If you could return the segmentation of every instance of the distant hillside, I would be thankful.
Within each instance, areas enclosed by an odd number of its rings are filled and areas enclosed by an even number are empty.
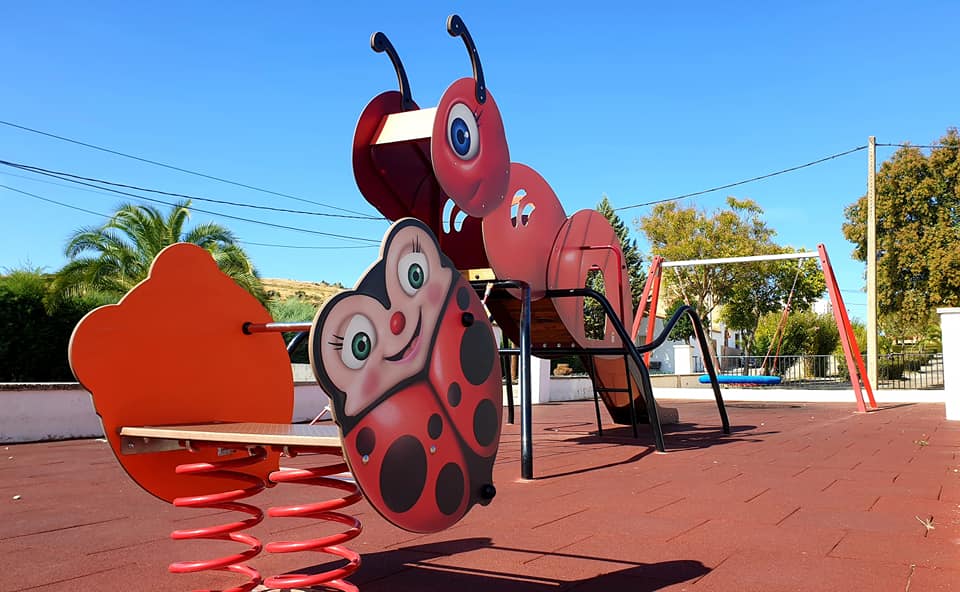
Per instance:
[[[322,303],[332,296],[346,289],[341,286],[328,284],[324,282],[307,282],[285,279],[266,278],[261,280],[264,288],[271,300],[283,301],[291,297],[298,297],[303,301],[317,305]]]

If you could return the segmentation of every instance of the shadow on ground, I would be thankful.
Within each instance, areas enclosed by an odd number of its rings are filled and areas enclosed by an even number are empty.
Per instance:
[[[361,568],[349,581],[365,590],[369,588],[377,590],[376,582],[389,577],[390,591],[443,589],[461,592],[522,592],[569,591],[584,592],[628,589],[632,592],[653,592],[669,585],[700,579],[711,570],[698,561],[676,560],[653,563],[628,562],[561,552],[546,552],[499,545],[488,537],[474,537],[412,546],[363,555]],[[556,557],[570,562],[569,572],[575,573],[583,568],[582,564],[593,561],[622,564],[625,568],[584,579],[565,579],[536,575],[535,561],[544,557]],[[483,550],[488,559],[490,551],[504,554],[500,565],[513,567],[499,571],[469,567],[469,553]],[[341,562],[331,562],[314,566],[300,572],[312,574],[336,568]],[[458,566],[449,565],[443,560],[454,555],[465,555],[457,559]],[[518,563],[516,554],[538,557]]]
[[[757,431],[756,425],[731,425],[729,434],[725,434],[720,426],[707,426],[691,423],[663,425],[665,444],[668,450],[705,448],[733,443],[750,442],[760,442],[763,438],[779,432],[769,430]],[[589,430],[592,424],[585,423],[565,426],[558,426],[545,429],[545,431],[561,434],[578,435],[570,441],[582,444],[608,443],[613,442],[637,446],[654,446],[651,429],[646,425],[638,425],[639,435],[634,438],[632,428],[628,426],[604,427],[603,436],[598,436],[595,430]]]

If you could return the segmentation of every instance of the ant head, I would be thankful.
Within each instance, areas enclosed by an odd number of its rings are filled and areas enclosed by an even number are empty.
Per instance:
[[[506,194],[510,167],[509,154],[500,112],[491,94],[487,91],[477,50],[469,33],[459,16],[453,15],[447,20],[447,29],[450,35],[462,38],[470,56],[474,77],[458,79],[445,91],[439,103],[433,124],[431,143],[431,158],[435,176],[441,188],[466,214],[481,219],[499,206]]]

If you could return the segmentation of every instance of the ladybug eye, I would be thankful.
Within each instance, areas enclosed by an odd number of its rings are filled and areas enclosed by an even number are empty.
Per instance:
[[[343,347],[341,351],[341,357],[343,362],[348,368],[356,370],[362,367],[376,345],[376,334],[372,323],[366,316],[357,314],[349,321],[344,334]]]
[[[464,103],[455,103],[449,113],[447,125],[448,135],[448,141],[455,154],[462,160],[470,160],[476,157],[479,150],[480,142],[477,121],[470,109]]]
[[[421,252],[411,252],[401,257],[398,263],[398,278],[403,291],[409,296],[413,296],[427,281],[429,277],[429,268],[426,256]]]

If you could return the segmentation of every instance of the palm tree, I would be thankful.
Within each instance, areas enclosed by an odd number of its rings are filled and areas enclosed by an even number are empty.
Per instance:
[[[210,252],[220,269],[262,302],[266,302],[266,296],[254,267],[231,230],[214,223],[199,224],[186,233],[184,227],[189,217],[191,200],[176,202],[167,216],[153,206],[122,204],[111,218],[101,226],[79,228],[66,244],[65,255],[72,260],[58,272],[53,287],[54,299],[83,294],[99,293],[118,299],[147,276],[153,260],[162,249],[177,242],[194,243]]]

